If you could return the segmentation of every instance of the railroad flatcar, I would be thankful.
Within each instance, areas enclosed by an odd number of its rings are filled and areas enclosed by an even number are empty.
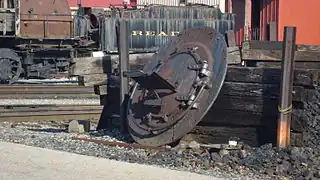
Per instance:
[[[72,17],[70,8],[68,4],[67,0],[39,0],[35,1],[21,0],[1,0],[0,7],[0,79],[1,83],[13,83],[21,77],[28,78],[47,78],[55,74],[66,71],[68,68],[70,58],[82,52],[83,49],[97,48],[97,43],[94,37],[97,37],[97,20],[95,16],[89,14],[85,15],[84,13],[76,15]]]

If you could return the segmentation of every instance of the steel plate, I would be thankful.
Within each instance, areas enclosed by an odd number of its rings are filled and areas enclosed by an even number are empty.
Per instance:
[[[144,67],[142,71],[131,73],[131,77],[137,82],[132,91],[128,105],[128,118],[129,132],[134,140],[140,144],[154,146],[160,146],[174,142],[182,137],[187,133],[191,131],[207,112],[217,97],[223,84],[227,68],[227,46],[223,36],[211,28],[193,28],[185,30],[178,36],[169,43],[160,48],[159,53],[155,54],[152,61]]]
[[[72,37],[72,32],[73,22],[70,7],[67,0],[39,0],[35,1],[25,0],[20,0],[20,36],[24,37],[41,38],[68,38]]]

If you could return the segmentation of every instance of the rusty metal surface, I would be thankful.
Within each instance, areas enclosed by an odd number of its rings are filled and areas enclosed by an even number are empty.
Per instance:
[[[178,6],[189,5],[198,5],[215,6],[220,6],[220,2],[224,2],[225,1],[215,0],[186,0],[183,2],[180,0],[137,0],[136,5],[137,3],[138,8],[141,7],[148,5],[158,5],[173,6],[180,7]]]
[[[209,27],[214,29],[218,31],[223,34],[228,30],[233,30],[235,26],[234,20],[215,20],[195,19],[191,20],[187,19],[132,19],[128,20],[129,24],[130,37],[129,38],[129,50],[133,52],[153,52],[157,51],[160,46],[168,42],[173,38],[181,31],[185,29],[191,28],[202,27]],[[110,18],[103,22],[102,29],[101,43],[102,49],[106,52],[117,52],[117,35],[115,27],[119,19],[115,18]]]
[[[50,38],[67,38],[72,36],[72,30],[73,24],[70,7],[69,6],[67,0],[40,0],[34,1],[24,0],[20,0],[20,36],[26,37],[41,38],[47,37]]]
[[[225,18],[223,19],[230,20],[226,18],[230,18],[229,13],[227,13],[223,14],[218,8],[198,7],[188,6],[177,6],[179,7],[171,6],[150,6],[152,7],[147,7],[142,9],[134,10],[123,10],[119,13],[115,13],[112,15],[120,16],[123,18],[159,18],[168,19],[166,18],[175,19],[208,19],[220,19]]]
[[[143,71],[133,72],[126,73],[128,76],[134,79],[137,83],[133,89],[128,105],[128,118],[129,132],[135,141],[141,144],[153,146],[158,146],[171,143],[179,139],[194,128],[210,108],[217,97],[223,83],[226,74],[227,64],[227,47],[223,36],[218,32],[211,28],[192,28],[182,32],[179,36],[175,38],[169,43],[161,47],[160,51],[154,57],[153,61],[145,65]]]
[[[186,4],[198,4],[211,6],[215,6],[219,7],[220,6],[225,6],[220,3],[225,3],[225,1],[215,0],[186,0]]]
[[[150,5],[154,4],[159,5],[174,6],[179,6],[179,0],[137,0],[136,2],[138,7],[142,7],[146,5]]]
[[[91,142],[99,144],[103,144],[109,146],[114,146],[130,148],[141,149],[161,150],[170,150],[169,148],[165,147],[160,147],[148,146],[136,144],[128,143],[115,142],[104,140],[90,139],[86,138],[82,138],[72,137],[73,140],[85,141],[86,142]]]
[[[230,13],[222,13],[218,8],[198,6],[148,6],[150,7],[145,7],[141,9],[132,9],[112,10],[111,13],[111,17],[124,18],[148,18],[155,19],[153,18],[162,19],[212,19],[231,20],[235,20],[236,14]]]
[[[292,103],[292,99],[294,72],[294,58],[296,43],[296,27],[290,27],[286,26],[284,30],[284,38],[282,54],[283,53],[282,59],[281,72],[282,78],[281,76],[280,100],[278,108],[279,113],[278,120],[278,132],[277,147],[286,147],[290,145],[291,120],[292,111],[293,107]]]

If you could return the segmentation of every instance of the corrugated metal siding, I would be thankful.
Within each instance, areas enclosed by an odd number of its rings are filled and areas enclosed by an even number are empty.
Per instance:
[[[271,22],[278,21],[277,16],[278,18],[278,0],[259,0],[261,1],[260,8],[260,40],[267,40],[267,25]]]
[[[137,5],[141,7],[142,7],[145,5],[153,5],[151,4],[158,5],[175,6],[182,6],[188,4],[202,4],[210,6],[220,6],[222,1],[223,4],[226,1],[224,0],[185,0],[185,2],[184,2],[180,0],[136,0]],[[133,5],[135,3],[134,1]]]
[[[188,3],[193,4],[203,4],[211,6],[219,6],[220,4],[220,0],[186,0],[187,5]]]
[[[174,6],[179,6],[180,4],[180,0],[137,0],[137,6],[141,8],[145,5],[159,5]]]
[[[217,19],[234,20],[235,18],[235,14],[227,13],[222,13],[218,8],[198,7],[183,7],[161,6],[153,6],[155,7],[150,7],[142,9],[134,10],[123,10],[121,13],[121,17],[124,18],[160,18],[167,19],[165,18],[174,19],[181,19],[179,18],[186,19]],[[115,10],[113,14],[113,17],[120,17],[119,11]]]
[[[164,18],[162,19],[169,18],[174,18],[195,19],[221,19],[222,15],[221,11],[220,10],[216,8],[194,7],[180,7],[157,6],[153,7],[150,7],[142,9],[136,10],[123,11],[122,13],[122,17],[125,18]],[[228,17],[230,16],[226,15],[222,17]]]
[[[184,29],[196,27],[211,27],[217,30],[223,34],[228,30],[233,30],[235,26],[234,21],[230,20],[198,20],[176,19],[130,19],[129,22],[129,28],[131,33],[132,33],[129,39],[129,47],[130,51],[141,52],[153,52],[157,50],[160,46],[167,42],[179,32]],[[119,18],[110,18],[103,22],[103,26],[104,28],[102,32],[101,46],[104,51],[109,53],[117,51],[117,37],[115,28]],[[149,32],[149,36],[143,35],[136,35],[141,33],[145,34],[146,31],[153,31],[152,36],[150,32]],[[158,34],[162,32],[166,33],[167,35],[162,34],[160,35]],[[153,33],[157,34],[159,35],[153,35]]]

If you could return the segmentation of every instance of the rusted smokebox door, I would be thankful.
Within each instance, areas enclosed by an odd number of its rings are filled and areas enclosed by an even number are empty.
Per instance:
[[[68,38],[72,33],[73,26],[72,22],[71,11],[67,0],[38,0],[34,1],[26,0],[20,0],[20,14],[21,12],[20,36],[24,37],[39,38]]]
[[[161,47],[159,53],[154,55],[153,59],[150,63],[145,65],[143,71],[128,73],[128,76],[134,79],[137,83],[133,89],[131,98],[128,104],[128,119],[129,131],[134,140],[141,144],[155,146],[165,145],[174,142],[192,130],[207,112],[210,108],[217,97],[219,93],[225,78],[227,67],[227,46],[223,36],[211,28],[193,28],[184,31],[168,44]]]

